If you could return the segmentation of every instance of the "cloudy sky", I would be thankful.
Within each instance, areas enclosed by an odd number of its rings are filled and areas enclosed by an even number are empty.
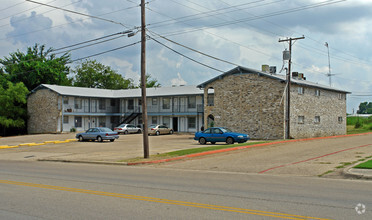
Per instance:
[[[291,38],[305,36],[305,39],[296,41],[293,45],[292,70],[304,73],[308,80],[329,86],[328,47],[329,51],[333,87],[349,91],[347,112],[351,113],[357,110],[360,102],[372,101],[372,76],[371,71],[372,63],[372,1],[368,0],[199,0],[147,0],[146,20],[149,37],[147,44],[147,72],[159,81],[162,86],[181,85],[197,85],[235,67],[234,64],[259,70],[263,64],[277,67],[278,72],[283,67],[282,52],[289,46],[286,42],[278,43],[279,39]],[[22,0],[1,0],[0,13],[0,57],[7,56],[18,49],[22,51],[36,43],[54,48],[58,54],[70,49],[72,60],[76,60],[71,66],[79,64],[79,59],[112,50],[97,56],[90,57],[116,70],[126,78],[139,79],[140,69],[140,33],[130,37],[117,33],[125,31],[137,32],[140,25],[140,0],[35,0],[35,1],[57,7],[58,9]],[[185,46],[228,62],[219,61],[180,46]],[[98,38],[103,39],[83,44],[78,44]],[[77,44],[77,46],[59,49]],[[197,63],[187,58],[195,59]],[[325,46],[326,41],[329,47]]]

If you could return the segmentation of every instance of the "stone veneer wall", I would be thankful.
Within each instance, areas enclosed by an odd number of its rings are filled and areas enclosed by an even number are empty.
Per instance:
[[[30,95],[27,100],[27,109],[29,118],[28,121],[28,134],[45,133],[54,133],[58,132],[58,118],[60,113],[58,110],[58,95],[54,92],[47,89],[40,89]]]
[[[285,100],[281,101],[285,86],[285,84],[281,83],[277,80],[255,74],[240,74],[238,75],[230,75],[209,84],[204,91],[204,124],[207,125],[207,121],[208,115],[212,114],[215,118],[214,125],[219,126],[228,127],[234,131],[248,134],[253,139],[279,139],[283,138],[284,124],[284,108]],[[207,92],[210,87],[214,88],[214,106],[207,106]]]
[[[290,115],[291,119],[290,128],[290,136],[293,138],[303,138],[327,136],[340,135],[346,134],[346,94],[342,92],[342,98],[339,99],[340,92],[332,91],[309,87],[304,87],[304,94],[298,94],[298,89],[299,85],[293,84],[291,86],[291,104]],[[304,116],[304,123],[299,123],[298,116]],[[320,116],[320,123],[315,123],[315,116]],[[315,90],[320,90],[320,96],[315,96]],[[338,117],[342,117],[342,122],[338,122]]]

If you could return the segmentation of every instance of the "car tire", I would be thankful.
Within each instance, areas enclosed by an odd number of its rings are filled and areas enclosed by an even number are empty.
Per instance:
[[[80,142],[83,142],[84,140],[83,136],[81,134],[78,138]]]
[[[160,135],[160,132],[158,131],[157,130],[155,134],[156,136]]]
[[[230,145],[230,144],[234,144],[234,139],[232,137],[228,137],[226,140],[226,143]]]
[[[111,139],[110,142],[114,142],[115,139]]]
[[[142,133],[141,129],[138,129],[137,133],[140,134]]]
[[[172,129],[171,131],[170,129],[169,134],[173,134],[174,133]]]
[[[215,144],[217,142],[212,141],[214,142],[211,142],[211,144]]]
[[[124,131],[125,136],[127,133],[128,135],[128,130]]]
[[[205,138],[201,137],[199,140],[199,142],[201,145],[205,145],[207,142]]]
[[[98,142],[103,142],[103,140],[101,136],[98,136],[97,139]]]

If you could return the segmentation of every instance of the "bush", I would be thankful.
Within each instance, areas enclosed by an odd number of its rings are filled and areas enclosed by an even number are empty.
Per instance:
[[[76,132],[76,127],[75,129],[74,127],[70,129],[70,132]]]
[[[355,128],[359,128],[362,127],[362,123],[359,121],[358,120],[355,124]]]

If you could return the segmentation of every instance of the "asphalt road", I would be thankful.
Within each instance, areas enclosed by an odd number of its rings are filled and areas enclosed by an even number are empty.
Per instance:
[[[104,219],[348,219],[372,219],[372,182],[355,180],[339,180],[309,177],[280,176],[225,172],[200,171],[145,167],[109,166],[103,165],[54,163],[27,161],[4,161],[0,162],[0,219]],[[365,214],[357,214],[355,206],[360,203],[366,206]]]

